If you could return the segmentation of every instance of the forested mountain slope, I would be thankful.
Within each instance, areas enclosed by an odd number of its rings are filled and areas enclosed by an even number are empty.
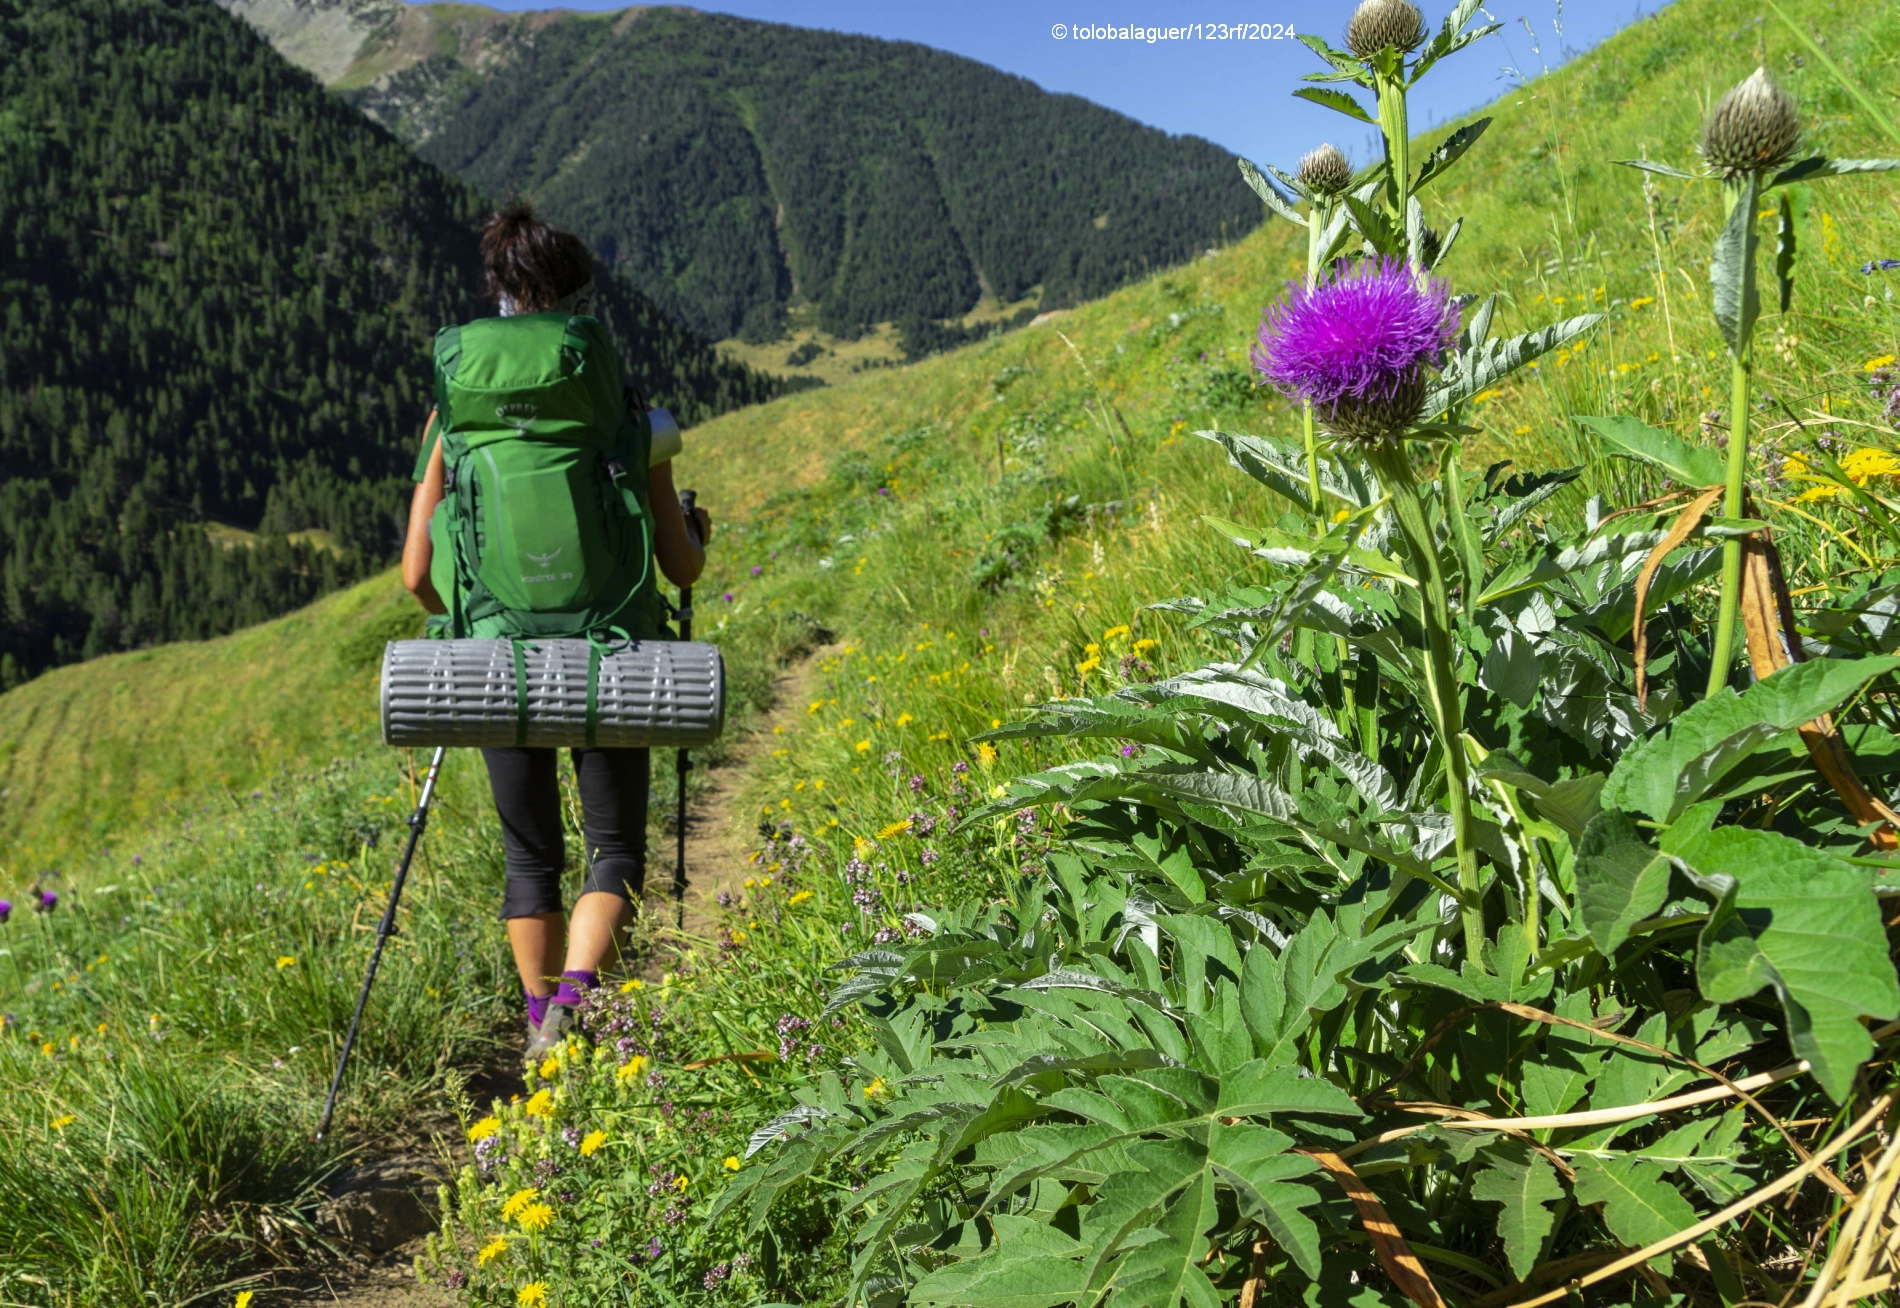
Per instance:
[[[1056,95],[980,63],[924,47],[658,6],[594,15],[548,13],[504,16],[469,5],[408,6],[385,0],[224,0],[431,160],[491,195],[521,186],[580,232],[674,317],[708,338],[773,339],[789,304],[815,303],[823,330],[850,339],[875,322],[898,321],[911,351],[940,337],[927,324],[964,315],[986,291],[1007,303],[1042,287],[1041,308],[1073,304],[1253,229],[1261,213],[1226,151],[1198,138],[1173,137],[1074,96]]]
[[[0,1],[0,367],[0,686],[79,657],[230,630],[284,611],[385,564],[399,543],[408,469],[429,398],[429,343],[440,324],[478,314],[476,229],[485,201],[323,90],[210,0],[64,0],[57,5]],[[688,421],[778,393],[778,382],[724,362],[623,283],[607,286],[605,313],[636,377]],[[252,550],[211,544],[198,525],[210,520],[266,533]],[[314,528],[328,538],[286,540]]]

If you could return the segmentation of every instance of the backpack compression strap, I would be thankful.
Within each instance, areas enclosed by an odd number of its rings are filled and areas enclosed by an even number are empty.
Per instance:
[[[529,706],[528,685],[525,656],[526,642],[517,638],[510,640],[515,678],[517,700],[515,748],[525,748],[527,731]],[[592,734],[590,721],[590,740]]]

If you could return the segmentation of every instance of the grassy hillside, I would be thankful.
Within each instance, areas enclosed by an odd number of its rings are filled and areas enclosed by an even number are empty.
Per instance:
[[[840,1172],[769,1242],[703,1221],[759,1122],[873,1043],[870,1028],[821,1016],[829,966],[912,905],[960,905],[1004,895],[1043,833],[1008,824],[949,839],[941,831],[1008,776],[1061,755],[1030,744],[975,748],[968,737],[1040,700],[1138,681],[1226,649],[1146,605],[1258,575],[1201,515],[1270,523],[1280,510],[1193,433],[1203,427],[1293,432],[1297,415],[1251,385],[1246,353],[1260,310],[1301,266],[1298,232],[1268,227],[1222,253],[1139,283],[1052,322],[920,364],[728,415],[690,432],[680,471],[722,522],[701,598],[701,631],[724,643],[755,702],[777,657],[825,641],[808,696],[745,778],[746,817],[766,825],[714,938],[684,941],[669,984],[615,997],[641,1033],[639,1078],[610,1076],[598,1059],[558,1061],[537,1084],[560,1089],[564,1126],[605,1139],[580,1156],[513,1106],[481,1130],[575,1178],[546,1234],[517,1231],[485,1262],[509,1174],[470,1169],[458,1182],[458,1245],[439,1249],[435,1274],[477,1302],[515,1302],[527,1285],[544,1284],[550,1304],[599,1303],[625,1288],[641,1303],[831,1302],[849,1229],[833,1200],[865,1179]],[[1446,270],[1458,291],[1504,290],[1513,331],[1593,304],[1610,315],[1595,335],[1480,402],[1465,468],[1508,454],[1530,467],[1583,462],[1587,475],[1549,514],[1573,518],[1593,493],[1615,507],[1637,496],[1568,421],[1572,413],[1631,411],[1702,443],[1704,415],[1727,402],[1703,263],[1722,211],[1714,189],[1644,181],[1608,161],[1641,153],[1689,164],[1700,101],[1745,76],[1760,44],[1799,99],[1815,146],[1840,155],[1891,153],[1846,99],[1743,0],[1683,0],[1568,68],[1507,97],[1459,184],[1432,196],[1435,227],[1462,213],[1472,225]],[[342,782],[315,778],[356,808],[386,758],[372,742],[369,654],[382,635],[412,620],[385,580],[332,599],[335,606],[226,639],[70,669],[0,698],[5,799],[10,847],[59,852],[77,883],[191,885],[200,846],[177,837],[179,820],[205,823],[229,894],[304,850],[371,863],[341,817],[324,836],[245,824],[241,803],[207,820],[205,781],[247,792],[273,771],[356,750]],[[1768,456],[1818,439],[1895,444],[1867,365],[1900,352],[1892,298],[1862,262],[1900,250],[1890,182],[1847,178],[1809,197],[1800,298],[1759,332]],[[82,957],[121,956],[139,929],[102,912],[80,932],[61,917],[15,917],[7,1008],[54,1047],[123,1052],[146,1020],[141,1003],[84,978]],[[430,840],[442,882],[487,913],[498,859],[468,758]],[[1792,5],[1863,81],[1887,85],[1900,44],[1888,0]],[[200,931],[243,933],[235,906],[145,947],[168,966],[288,984],[266,940],[293,920],[272,918],[235,962],[199,951]],[[15,1095],[31,1157],[66,1158],[46,1121],[70,1111],[80,1133],[112,1109],[74,1054],[53,1100]],[[430,920],[489,970],[456,980],[455,1011],[513,1015],[493,961],[500,928],[461,919],[438,897]],[[138,775],[110,829],[85,823],[92,755]],[[294,1064],[259,1081],[293,1119],[321,1095],[321,1068]],[[312,929],[329,930],[375,897],[368,873],[339,909],[268,882]],[[1839,583],[1819,533],[1788,554],[1798,593]],[[291,1044],[291,1026],[257,1021],[231,1037],[245,1078],[264,1078],[264,1036]],[[118,1250],[87,1263],[91,1227],[77,1221],[62,1285],[132,1260]],[[44,1062],[16,1037],[0,1073],[18,1087],[42,1084]],[[333,1037],[348,997],[329,996],[302,1024]],[[422,1023],[421,974],[390,1000],[406,1022]],[[334,972],[361,961],[346,935],[317,941]],[[398,1101],[367,1096],[364,1132],[420,1092]],[[276,1121],[259,1100],[240,1101],[233,1122]],[[178,678],[220,713],[207,731]],[[781,1050],[784,1060],[719,1061],[716,1054]],[[39,865],[10,857],[6,873],[24,887]],[[277,1183],[267,1201],[295,1210],[296,1188]],[[129,873],[125,854],[142,838],[145,862]],[[183,1270],[166,1287],[216,1283]]]
[[[217,639],[110,656],[50,672],[0,699],[0,837],[15,875],[32,872],[83,847],[130,844],[177,805],[210,792],[247,791],[276,773],[365,752],[376,739],[376,679],[385,639],[420,634],[420,614],[392,573],[385,573],[281,618]]]
[[[734,632],[761,612],[780,625],[792,607],[834,632],[865,635],[913,616],[1025,606],[1023,576],[996,592],[969,583],[968,571],[996,535],[1062,492],[1144,514],[1151,499],[1168,530],[1135,535],[1104,567],[1067,565],[1062,586],[1092,589],[1133,569],[1194,583],[1170,552],[1202,549],[1195,496],[1238,494],[1214,453],[1188,433],[1204,425],[1288,431],[1294,419],[1268,393],[1252,391],[1245,353],[1260,310],[1303,265],[1299,232],[1275,223],[1220,254],[1140,283],[1034,329],[935,359],[728,414],[693,430],[677,473],[730,525],[712,557],[713,612]],[[1475,160],[1437,200],[1432,221],[1468,218],[1448,271],[1458,291],[1504,290],[1514,326],[1542,323],[1586,302],[1611,311],[1605,331],[1479,407],[1482,454],[1509,453],[1533,464],[1582,458],[1567,412],[1631,411],[1690,432],[1715,400],[1718,339],[1707,314],[1704,259],[1719,212],[1704,189],[1655,183],[1610,161],[1641,155],[1690,163],[1701,104],[1745,70],[1766,30],[1780,72],[1804,98],[1814,144],[1835,153],[1879,153],[1879,144],[1850,104],[1739,4],[1699,0],[1640,23],[1572,66],[1503,98]],[[250,784],[269,771],[340,751],[373,731],[372,655],[387,631],[410,621],[401,592],[384,576],[295,616],[218,641],[159,649],[73,669],[0,698],[1,836],[21,850],[66,851],[111,832],[83,815],[151,814],[179,787]],[[1769,390],[1795,409],[1829,399],[1838,412],[1872,414],[1863,362],[1894,349],[1900,321],[1882,283],[1857,271],[1863,261],[1900,246],[1900,227],[1878,180],[1838,183],[1808,213],[1803,295],[1761,362]],[[1874,29],[1834,23],[1832,46],[1862,77],[1885,76],[1895,54]],[[940,548],[894,553],[889,532],[902,521]],[[1063,561],[1020,549],[1029,578]],[[140,706],[140,711],[87,712],[98,701]],[[1117,406],[1135,438],[1128,441],[1104,403]],[[1045,639],[1040,620],[1014,638]],[[81,782],[119,777],[111,793]],[[83,735],[54,725],[80,718]]]

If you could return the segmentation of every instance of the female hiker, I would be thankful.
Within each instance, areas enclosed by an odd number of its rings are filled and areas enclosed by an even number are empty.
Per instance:
[[[402,564],[404,584],[448,635],[480,637],[586,636],[597,641],[665,635],[653,563],[676,585],[690,585],[702,571],[711,520],[702,508],[688,521],[674,488],[670,459],[681,448],[675,427],[655,438],[642,401],[621,383],[619,360],[599,321],[589,316],[594,289],[592,256],[579,238],[536,219],[530,205],[516,201],[489,220],[481,240],[485,289],[501,316],[443,330],[436,346],[437,400],[418,461]],[[566,858],[555,749],[493,748],[482,751],[504,834],[506,886],[501,910],[526,996],[531,1059],[562,1042],[579,1000],[614,954],[644,885],[649,781],[648,750],[591,748],[571,751],[583,813],[585,877],[570,921],[564,912],[561,882]]]

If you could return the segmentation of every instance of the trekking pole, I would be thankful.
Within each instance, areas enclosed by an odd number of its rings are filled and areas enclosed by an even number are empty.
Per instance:
[[[373,951],[316,1132],[316,1139],[320,1141],[328,1131],[359,1027],[387,940],[398,933],[395,918],[397,907],[413,857],[427,821],[427,813],[447,747],[438,746],[434,752],[416,808],[408,820],[410,832],[395,878],[387,906],[379,927]]]
[[[683,930],[684,901],[687,884],[685,862],[687,775],[692,767],[687,749],[682,746],[676,750],[677,795],[676,834],[676,872],[674,885],[676,904],[676,929]],[[692,640],[692,589],[690,585],[681,585],[677,617],[680,640]],[[695,517],[696,491],[687,489],[680,491],[680,503],[689,537],[698,543]]]

